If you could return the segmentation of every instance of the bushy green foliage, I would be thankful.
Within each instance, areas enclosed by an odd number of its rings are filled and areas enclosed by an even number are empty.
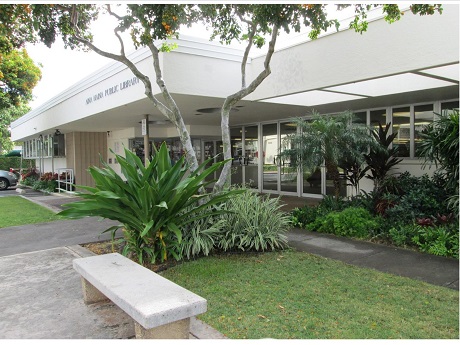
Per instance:
[[[261,196],[250,190],[244,190],[244,194],[239,194],[227,200],[224,207],[229,213],[222,215],[222,217],[225,221],[225,225],[223,231],[223,235],[218,244],[219,248],[225,251],[239,250],[248,251],[252,250],[261,251],[287,248],[287,238],[285,234],[290,226],[290,218],[288,214],[281,211],[281,205],[278,198],[271,198],[267,195]]]
[[[329,213],[323,217],[317,219],[312,226],[317,232],[331,233],[340,236],[363,238],[369,237],[369,234],[375,232],[379,225],[378,220],[371,215],[365,208],[348,207],[342,211],[334,211]]]
[[[199,189],[213,182],[204,182],[205,178],[221,167],[226,161],[217,163],[208,168],[204,169],[209,160],[204,163],[190,174],[182,156],[173,166],[166,146],[164,142],[159,150],[145,168],[140,158],[125,148],[125,157],[115,155],[121,167],[121,171],[126,181],[111,168],[107,163],[103,162],[104,168],[90,167],[89,171],[95,182],[96,187],[78,186],[90,193],[77,193],[84,200],[66,205],[68,208],[58,214],[68,218],[79,218],[87,216],[98,216],[118,221],[122,224],[106,229],[114,236],[121,227],[126,242],[122,254],[134,257],[142,264],[145,260],[153,263],[157,261],[163,261],[172,256],[177,259],[181,259],[181,250],[182,232],[179,227],[212,214],[218,214],[223,212],[211,209],[210,206],[220,203],[240,191],[226,191],[216,195],[199,194]]]
[[[316,219],[319,213],[318,207],[314,206],[304,206],[306,207],[299,208],[295,208],[291,213],[291,220],[292,226],[297,227],[304,228],[308,230],[309,230],[309,224],[313,223]]]
[[[434,216],[438,214],[449,214],[442,175],[435,174],[432,179],[425,175],[418,177],[412,176],[406,172],[397,177],[393,177],[387,180],[382,188],[387,192],[383,198],[391,198],[391,205],[388,205],[381,213],[386,220],[387,226],[393,226],[397,224],[411,224],[418,218]]]
[[[56,191],[58,184],[56,180],[45,180],[37,179],[39,180],[34,180],[31,185],[33,189],[47,192],[52,193]]]
[[[438,115],[435,121],[428,125],[421,131],[420,135],[422,139],[419,148],[420,155],[425,158],[425,164],[435,164],[438,172],[444,176],[446,181],[445,186],[447,197],[449,201],[450,212],[455,212],[458,216],[459,204],[459,114],[459,110],[455,109]]]
[[[457,258],[459,257],[459,236],[458,227],[448,226],[422,226],[416,225],[417,233],[416,235],[412,237],[412,242],[417,245],[420,251],[441,256],[451,256]]]
[[[20,183],[23,185],[33,187],[34,185],[38,180],[38,175],[36,176],[30,176],[22,179]]]

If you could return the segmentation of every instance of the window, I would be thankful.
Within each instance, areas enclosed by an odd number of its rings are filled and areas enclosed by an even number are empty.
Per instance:
[[[445,102],[441,103],[441,112],[443,112],[454,109],[459,109],[459,101],[453,101],[449,102]]]
[[[65,139],[64,134],[55,134],[53,138],[53,153],[54,157],[65,157]]]
[[[61,157],[65,157],[65,139],[63,133],[58,135],[45,135],[40,138],[28,140],[23,143],[23,158],[40,158]]]
[[[386,109],[380,109],[378,110],[374,110],[370,111],[370,126],[374,129],[378,130],[379,128],[379,124],[381,124],[384,128],[386,124]]]
[[[418,153],[418,149],[421,141],[420,133],[426,125],[428,125],[433,122],[434,113],[433,112],[433,104],[428,104],[426,105],[419,105],[414,107],[414,156],[419,157]]]
[[[403,107],[399,108],[392,108],[392,117],[393,133],[398,132],[393,142],[393,147],[399,148],[398,155],[400,157],[410,157],[410,144],[411,128],[411,124],[410,107]]]

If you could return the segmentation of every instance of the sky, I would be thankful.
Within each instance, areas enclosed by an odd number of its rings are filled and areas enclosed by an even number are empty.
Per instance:
[[[29,104],[32,109],[35,109],[61,92],[65,90],[99,69],[112,62],[112,60],[101,56],[91,51],[87,52],[67,49],[65,49],[62,41],[59,37],[50,49],[43,44],[27,44],[26,48],[30,57],[37,63],[41,63],[42,78],[33,91],[34,99]],[[99,19],[93,24],[94,43],[98,47],[113,53],[119,53],[119,45],[117,40],[109,28],[114,27],[114,20],[107,15],[101,15]],[[281,35],[277,42],[277,48],[294,43],[299,40],[300,37],[304,38],[306,34],[300,35],[292,32],[289,38]],[[200,27],[196,27],[191,30],[187,28],[187,35],[208,38],[209,36],[204,28]],[[128,36],[125,40],[125,51],[130,53],[134,48]],[[349,17],[353,12],[347,11],[340,13],[340,17]]]

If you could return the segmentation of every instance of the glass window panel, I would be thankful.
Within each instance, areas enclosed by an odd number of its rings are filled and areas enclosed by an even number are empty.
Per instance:
[[[419,105],[414,107],[414,139],[415,157],[419,157],[418,153],[418,149],[421,141],[420,134],[424,127],[428,125],[433,122],[434,115],[433,110],[433,104],[429,104],[425,105]]]
[[[244,159],[242,149],[242,130],[243,129],[240,127],[230,129],[231,143],[231,154],[233,159],[232,162],[232,168],[231,183],[241,185],[243,182],[242,170],[242,166],[244,163]],[[218,152],[216,153],[223,151],[222,142],[218,140],[217,144],[217,148]],[[218,158],[218,160],[222,160],[221,158],[221,154]]]
[[[397,136],[395,138],[393,142],[393,147],[398,147],[399,151],[397,155],[400,157],[410,157],[410,133],[411,129],[410,122],[410,107],[403,107],[401,108],[393,108],[392,113],[392,117],[393,133],[397,132]]]
[[[258,126],[249,126],[245,128],[245,144],[244,151],[245,149],[244,159],[245,179],[245,183],[251,188],[258,188],[258,171],[259,155],[258,130]]]
[[[319,195],[322,194],[321,188],[322,180],[321,167],[316,167],[318,168],[311,170],[313,171],[303,171],[303,193],[306,194],[315,194]]]
[[[37,152],[37,141],[36,139],[32,139],[32,157],[38,157]]]
[[[297,178],[298,176],[297,169],[293,166],[295,162],[291,161],[288,157],[287,159],[283,159],[280,163],[281,191],[293,192],[297,192]],[[280,123],[280,143],[281,151],[287,149],[285,140],[287,136],[291,134],[295,134],[297,130],[297,124],[290,122],[285,123]]]
[[[441,105],[441,112],[443,112],[454,109],[459,109],[459,101],[454,101],[450,102],[443,102]]]
[[[263,150],[263,189],[268,190],[278,190],[278,162],[279,164],[278,154],[277,124],[267,124],[262,126],[262,130],[263,136],[262,140]]]
[[[215,142],[213,141],[205,141],[204,144],[204,160],[211,159],[209,158],[214,158],[215,154],[214,150]],[[215,177],[215,172],[212,174],[207,176],[205,179],[207,181],[213,180]],[[207,165],[206,167],[210,167],[213,164],[214,160],[211,160]]]
[[[54,135],[54,140],[53,144],[54,156],[57,157],[64,157],[65,155],[65,138],[63,134],[59,134],[61,135]]]
[[[381,109],[377,110],[372,110],[370,113],[370,126],[374,129],[378,130],[379,128],[379,124],[382,124],[380,125],[385,126],[386,124],[386,110],[384,109]]]
[[[193,148],[195,152],[198,162],[200,162],[202,161],[201,146],[201,140],[199,139],[192,139],[192,142]]]
[[[367,112],[363,111],[365,112],[360,112],[354,113],[355,116],[353,122],[357,124],[367,125]]]

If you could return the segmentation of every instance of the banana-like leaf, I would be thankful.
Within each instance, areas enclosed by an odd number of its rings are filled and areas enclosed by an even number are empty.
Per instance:
[[[152,228],[154,224],[154,220],[151,220],[150,222],[146,224],[143,230],[140,235],[141,237],[145,237],[149,232]]]

